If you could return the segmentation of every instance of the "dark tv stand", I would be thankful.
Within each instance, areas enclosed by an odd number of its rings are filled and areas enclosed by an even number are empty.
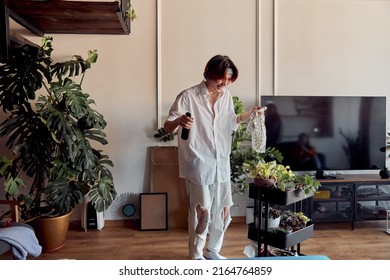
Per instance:
[[[342,178],[324,180],[318,179],[322,185],[314,195],[311,202],[309,213],[314,223],[325,222],[351,222],[351,228],[354,229],[355,222],[367,220],[385,220],[387,215],[386,208],[383,204],[379,203],[385,201],[390,202],[390,179],[381,179],[379,175],[369,174],[344,174]],[[369,204],[364,202],[370,202]]]
[[[331,175],[325,175],[321,177],[316,177],[316,179],[326,180],[337,179],[341,179],[343,178]]]

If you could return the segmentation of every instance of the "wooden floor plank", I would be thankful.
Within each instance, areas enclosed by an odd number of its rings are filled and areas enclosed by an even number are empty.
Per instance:
[[[187,238],[187,231],[183,229],[170,229],[166,231],[141,231],[124,227],[106,227],[99,231],[83,231],[78,224],[73,224],[70,228],[65,246],[56,252],[43,253],[37,258],[29,257],[29,259],[49,260],[58,259],[103,260],[184,260],[188,259]],[[364,221],[355,224],[355,229],[351,230],[351,223],[327,223],[315,224],[313,238],[304,241],[301,245],[301,253],[307,255],[325,255],[334,260],[390,260],[390,235],[385,232],[385,221]],[[243,252],[245,246],[249,245],[250,241],[247,237],[247,225],[242,222],[231,223],[226,233],[224,245],[221,254],[229,258],[247,258]],[[0,259],[9,259],[11,254],[4,254]]]

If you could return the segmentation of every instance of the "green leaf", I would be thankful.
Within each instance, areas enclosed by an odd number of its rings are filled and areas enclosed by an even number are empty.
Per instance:
[[[88,52],[88,62],[92,64],[92,63],[96,63],[98,57],[97,50],[91,51],[90,49]]]
[[[93,205],[97,212],[101,212],[107,209],[108,207],[112,202],[115,198],[116,194],[116,192],[113,186],[112,178],[108,177],[104,177],[103,176],[97,185],[93,186],[89,194]]]
[[[178,133],[167,133],[164,128],[165,127],[162,127],[158,129],[156,134],[154,134],[154,138],[158,138],[162,141],[164,142],[173,141],[175,136]]]
[[[66,178],[57,178],[56,180],[49,183],[45,190],[46,197],[46,201],[48,202],[50,206],[54,207],[58,212],[59,215],[67,213],[78,204],[81,203],[84,197],[85,193],[83,193],[79,183],[72,181],[69,182]]]
[[[6,179],[4,184],[5,186],[5,192],[11,195],[17,195],[20,193],[19,189],[20,187],[24,187],[26,186],[24,181],[21,178],[17,177],[13,178],[10,173]]]

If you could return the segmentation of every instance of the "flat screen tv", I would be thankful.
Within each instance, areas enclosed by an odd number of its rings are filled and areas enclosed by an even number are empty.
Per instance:
[[[283,164],[290,166],[291,170],[300,173],[311,173],[307,171],[323,171],[327,174],[360,173],[364,171],[377,172],[385,166],[386,154],[380,149],[386,145],[386,97],[382,96],[261,96],[261,106],[267,106],[266,117],[267,141],[267,147],[275,147],[281,152],[284,158]]]

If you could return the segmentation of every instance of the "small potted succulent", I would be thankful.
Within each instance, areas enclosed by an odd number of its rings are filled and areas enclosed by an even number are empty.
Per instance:
[[[268,216],[268,218],[275,219],[280,218],[282,214],[282,210],[280,209],[275,208],[271,207],[269,207]]]
[[[277,208],[269,207],[268,216],[268,220],[267,222],[268,228],[275,228],[279,227],[282,213],[282,210]]]
[[[279,227],[280,222],[282,213],[282,210],[277,208],[271,207],[269,207],[268,210],[268,217],[267,221],[268,225],[268,229],[272,228],[276,228]],[[262,211],[263,217],[263,221],[264,221],[266,213],[265,208],[263,208]],[[254,215],[257,216],[257,214]]]
[[[302,213],[304,212],[299,212],[285,211],[281,216],[280,227],[286,231],[288,230],[286,229],[292,229],[292,231],[296,231],[301,229],[305,227],[310,220],[307,216]]]

